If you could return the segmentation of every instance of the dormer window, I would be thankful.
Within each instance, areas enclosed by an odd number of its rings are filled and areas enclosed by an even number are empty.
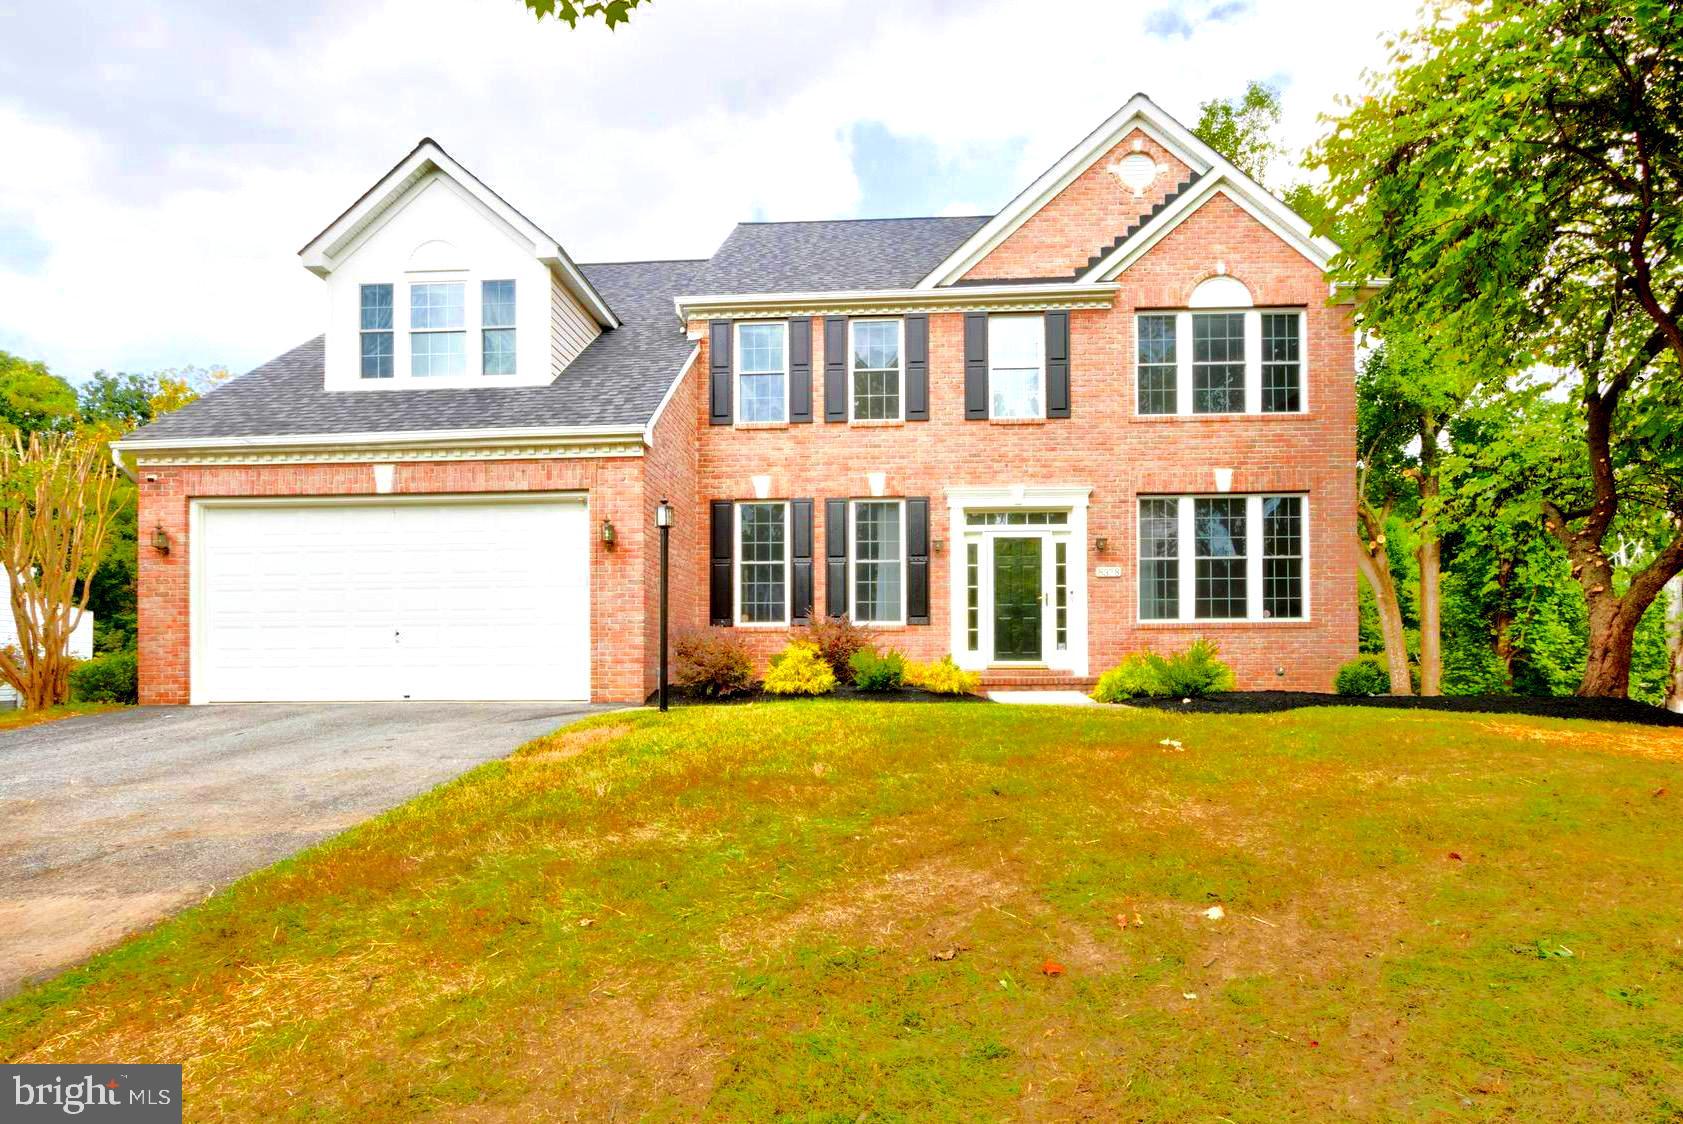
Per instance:
[[[361,301],[360,322],[361,357],[360,376],[365,379],[385,379],[394,377],[393,286],[388,284],[363,284],[360,288]]]
[[[461,282],[436,282],[411,285],[411,374],[416,377],[461,376],[466,374],[466,343],[464,297],[465,284]]]
[[[514,375],[516,371],[515,328],[516,317],[515,280],[489,280],[482,282],[482,370],[485,375]]]

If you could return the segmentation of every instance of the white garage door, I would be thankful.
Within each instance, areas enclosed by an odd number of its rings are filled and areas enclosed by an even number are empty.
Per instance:
[[[589,697],[588,520],[583,499],[499,500],[504,502],[438,501],[378,504],[202,506],[196,555],[194,701],[509,700],[583,700]]]

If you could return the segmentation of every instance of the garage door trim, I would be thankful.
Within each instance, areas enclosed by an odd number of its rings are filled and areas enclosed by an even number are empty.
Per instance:
[[[206,705],[207,668],[204,662],[205,563],[203,553],[207,546],[203,519],[207,510],[233,508],[335,507],[354,506],[387,507],[403,505],[522,505],[579,502],[585,507],[587,532],[594,523],[588,490],[564,490],[482,493],[436,493],[366,494],[337,496],[204,497],[190,499],[188,512],[189,564],[188,615],[189,647],[188,659],[189,704]],[[590,599],[593,566],[589,553],[591,540],[587,533],[585,574],[586,596]],[[594,667],[590,674],[594,694]]]

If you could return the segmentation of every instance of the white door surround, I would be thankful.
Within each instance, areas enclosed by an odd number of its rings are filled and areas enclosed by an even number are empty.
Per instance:
[[[579,700],[590,698],[589,518],[585,496],[574,493],[500,493],[496,494],[200,499],[190,503],[190,701]]]
[[[1087,511],[1092,489],[1087,486],[1014,485],[999,487],[950,487],[945,490],[949,508],[949,600],[952,653],[959,666],[975,672],[1003,664],[993,658],[992,541],[998,537],[1042,539],[1042,659],[1035,664],[1085,677],[1089,670],[1088,569]],[[1009,523],[973,525],[968,521],[972,512],[1012,512],[1067,512],[1065,523]],[[1066,645],[1060,650],[1056,644],[1055,553],[1060,543],[1065,551]],[[979,570],[977,588],[978,640],[973,647],[970,642],[970,548],[975,545]]]

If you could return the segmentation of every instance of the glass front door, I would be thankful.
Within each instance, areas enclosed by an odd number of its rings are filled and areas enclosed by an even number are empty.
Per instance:
[[[1042,659],[1042,539],[1038,537],[998,537],[993,539],[994,660],[1011,662],[1033,662]]]

